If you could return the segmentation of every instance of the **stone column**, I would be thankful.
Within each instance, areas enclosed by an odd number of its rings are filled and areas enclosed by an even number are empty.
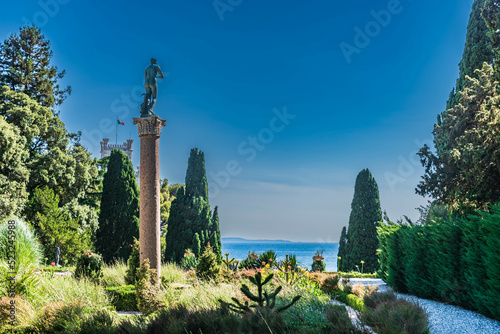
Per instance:
[[[161,127],[165,127],[166,121],[156,117],[143,117],[139,118],[133,118],[133,125],[138,124],[138,131],[140,139],[140,208],[140,264],[146,259],[149,259],[151,269],[156,269],[158,277],[160,277],[161,263],[160,235],[160,185],[159,162],[159,140],[161,133]]]

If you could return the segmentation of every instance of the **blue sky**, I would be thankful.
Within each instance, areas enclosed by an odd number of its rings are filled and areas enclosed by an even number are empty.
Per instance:
[[[151,57],[156,57],[166,77],[159,84],[159,94],[155,112],[167,121],[160,140],[160,173],[172,183],[183,183],[190,149],[196,146],[205,152],[211,206],[219,205],[222,237],[271,238],[299,241],[337,242],[343,225],[347,225],[356,174],[368,167],[378,182],[382,208],[394,220],[404,215],[419,218],[415,208],[427,201],[413,192],[423,172],[415,153],[424,143],[431,144],[433,125],[456,81],[472,0],[461,1],[403,0],[326,2],[241,0],[193,1],[104,1],[42,0],[4,3],[0,15],[0,38],[4,39],[26,22],[36,23],[50,41],[54,54],[53,63],[67,72],[62,84],[73,86],[73,93],[61,106],[61,117],[71,132],[83,131],[82,143],[95,156],[99,157],[99,141],[108,136],[114,144],[116,117],[126,124],[118,128],[118,143],[134,138],[134,166],[139,165],[139,139],[131,118],[139,116],[140,95],[143,91],[143,73]]]

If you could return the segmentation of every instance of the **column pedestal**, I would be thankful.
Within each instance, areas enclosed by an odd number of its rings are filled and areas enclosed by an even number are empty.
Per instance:
[[[156,273],[160,278],[161,264],[160,231],[160,184],[159,161],[159,140],[161,133],[161,127],[166,126],[166,121],[156,117],[142,117],[140,118],[133,118],[133,124],[138,126],[138,131],[140,139],[140,210],[139,214],[140,224],[139,238],[140,244],[140,261],[141,265],[145,259],[149,259],[151,269],[156,269]]]

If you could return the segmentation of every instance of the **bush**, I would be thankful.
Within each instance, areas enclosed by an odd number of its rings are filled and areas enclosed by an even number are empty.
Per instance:
[[[242,260],[239,264],[239,268],[242,269],[253,269],[260,268],[262,265],[260,261],[259,263],[259,255],[258,255],[254,252],[250,253],[250,251],[246,259]]]
[[[212,250],[212,246],[207,246],[203,254],[202,254],[196,267],[196,274],[199,278],[207,280],[213,279],[215,280],[220,276],[221,267],[218,262],[218,258],[216,254]]]
[[[127,261],[127,268],[125,276],[125,282],[130,285],[136,283],[136,272],[140,265],[140,247],[139,240],[134,237],[134,243],[131,245],[132,249],[131,253]]]
[[[105,288],[109,295],[111,299],[113,305],[117,311],[138,311],[137,304],[137,298],[135,290],[135,286],[131,285],[125,285],[127,286],[113,287]]]
[[[329,323],[324,333],[348,334],[365,333],[365,331],[357,325],[353,324],[350,318],[347,310],[344,306],[336,305],[331,305],[326,312],[326,316]]]
[[[365,312],[360,315],[360,320],[367,325],[372,327],[379,334],[390,334],[394,333],[409,334],[425,334],[429,333],[429,328],[428,317],[425,311],[419,306],[413,303],[403,299],[394,298],[394,295],[388,294],[380,294],[376,297],[371,296],[366,298],[370,307],[367,307]],[[377,303],[374,308],[372,306]]]
[[[254,312],[241,315],[227,312],[221,309],[209,310],[189,310],[183,307],[178,307],[168,310],[164,309],[152,320],[147,333],[165,333],[174,334],[197,333],[211,334],[212,333],[230,333],[234,334],[245,333],[283,333],[285,328],[284,322],[280,314],[266,309],[259,309]]]
[[[37,319],[33,327],[37,332],[44,333],[66,333],[75,332],[79,326],[79,322],[84,313],[85,306],[82,300],[76,300],[67,304],[63,302],[53,302],[49,303],[42,309],[41,314]]]
[[[489,213],[479,211],[468,217],[438,217],[435,221],[423,226],[401,226],[391,223],[379,227],[380,254],[381,268],[380,274],[393,289],[402,292],[409,292],[423,298],[432,298],[471,309],[500,321],[500,206],[492,206]]]
[[[184,270],[188,270],[195,269],[197,265],[198,262],[194,253],[188,252],[190,253],[186,253],[182,259],[180,265]]]
[[[314,261],[312,264],[312,271],[315,272],[323,272],[325,270],[326,266],[326,264],[322,261]]]
[[[102,267],[103,261],[102,263],[102,258],[99,254],[90,252],[84,253],[78,258],[75,271],[75,278],[87,278],[92,281],[99,282],[103,276]]]
[[[137,300],[137,307],[144,315],[148,315],[154,312],[160,308],[164,307],[164,305],[160,299],[160,288],[156,272],[156,270],[150,268],[149,263],[149,259],[145,259],[141,265],[137,273],[137,279],[135,287],[136,294]]]
[[[309,275],[312,281],[317,283],[323,291],[327,293],[331,293],[335,290],[336,290],[340,289],[338,284],[340,279],[339,275],[335,274],[317,273],[313,273]]]
[[[358,311],[362,312],[365,310],[365,306],[363,301],[364,300],[351,293],[347,293],[341,290],[335,290],[332,295],[335,299],[349,306]]]

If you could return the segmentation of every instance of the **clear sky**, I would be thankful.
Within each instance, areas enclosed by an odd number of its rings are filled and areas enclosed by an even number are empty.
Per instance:
[[[67,72],[63,84],[72,86],[74,92],[61,106],[61,117],[70,132],[83,131],[82,143],[95,157],[100,157],[100,141],[107,136],[114,144],[116,117],[126,124],[118,128],[118,143],[134,138],[134,167],[139,164],[139,139],[131,118],[139,116],[144,70],[154,56],[167,77],[159,82],[159,94],[155,112],[167,121],[160,140],[160,175],[171,183],[183,183],[190,149],[197,147],[205,152],[211,206],[219,205],[221,235],[225,237],[284,239],[299,241],[337,242],[342,228],[348,222],[356,174],[368,167],[378,182],[382,209],[394,220],[404,215],[417,219],[416,207],[427,202],[413,191],[424,171],[415,153],[424,143],[431,144],[433,125],[456,81],[472,0],[422,0],[344,1],[252,0],[131,1],[21,0],[2,3],[0,14],[0,39],[4,39],[26,22],[32,22],[41,27],[54,52],[53,63]]]

